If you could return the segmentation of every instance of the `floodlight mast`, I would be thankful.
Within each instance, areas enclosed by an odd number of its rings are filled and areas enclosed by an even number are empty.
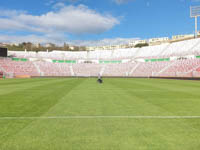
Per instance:
[[[190,17],[195,18],[195,36],[197,39],[198,33],[198,18],[200,15],[200,6],[191,6],[190,9]]]
[[[195,18],[195,38],[197,38],[198,34],[198,23],[197,20],[198,22],[198,17],[196,15]]]

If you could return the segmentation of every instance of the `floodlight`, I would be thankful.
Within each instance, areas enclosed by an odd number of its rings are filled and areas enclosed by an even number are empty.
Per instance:
[[[191,6],[190,9],[190,17],[195,18],[195,37],[197,37],[197,31],[198,33],[197,29],[198,30],[197,28],[198,24],[197,23],[197,19],[200,15],[200,6]]]

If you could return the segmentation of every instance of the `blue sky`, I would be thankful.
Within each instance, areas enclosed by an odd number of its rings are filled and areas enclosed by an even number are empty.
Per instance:
[[[194,33],[194,19],[190,18],[189,9],[190,5],[200,5],[199,0],[5,0],[0,1],[0,42],[20,42],[27,41],[45,43],[52,42],[60,44],[64,42],[75,44],[93,45],[96,43],[105,44],[112,43],[116,44],[121,42],[125,42],[137,38],[144,39],[156,37],[164,37],[179,34],[187,34]]]

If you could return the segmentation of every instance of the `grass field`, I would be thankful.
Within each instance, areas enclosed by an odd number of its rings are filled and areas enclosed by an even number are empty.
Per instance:
[[[96,83],[96,79],[12,79],[8,80],[0,80],[0,150],[200,150],[200,81],[195,81],[166,80],[156,79],[104,79],[104,84],[101,85]]]

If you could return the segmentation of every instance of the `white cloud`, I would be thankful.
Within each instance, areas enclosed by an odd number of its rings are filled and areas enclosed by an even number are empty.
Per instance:
[[[126,3],[130,1],[134,1],[132,0],[113,0],[115,3],[120,4]]]
[[[200,0],[190,0],[193,2],[200,2]],[[184,0],[182,0],[182,1],[183,1]]]
[[[54,9],[58,9],[66,6],[65,5],[63,2],[59,2],[54,5],[53,6]]]
[[[42,43],[49,43],[49,42],[61,45],[65,42],[73,45],[88,46],[112,45],[123,44],[127,43],[131,40],[136,40],[132,38],[120,38],[97,40],[69,40],[68,37],[69,34],[97,34],[102,33],[112,28],[116,25],[120,23],[119,19],[108,14],[102,14],[88,8],[87,6],[83,5],[74,6],[72,5],[67,6],[60,2],[55,4],[53,10],[44,14],[38,16],[29,14],[23,11],[9,10],[0,10],[0,31],[11,32],[22,31],[27,34],[32,33],[28,35],[6,35],[0,34],[0,42],[19,43],[23,42]]]
[[[62,5],[62,3],[58,3],[56,7],[60,6],[58,10],[51,11],[45,14],[39,15],[41,16],[36,16],[25,13],[14,11],[0,11],[7,18],[1,16],[3,15],[0,15],[0,30],[19,30],[44,33],[49,33],[56,32],[78,34],[97,34],[102,33],[112,28],[116,25],[120,23],[118,19],[110,15],[102,14],[90,9],[86,6],[85,5],[73,6],[72,5],[68,6]]]
[[[65,42],[72,45],[83,46],[97,46],[112,45],[127,44],[131,41],[140,39],[138,38],[114,38],[98,40],[67,40],[64,35],[56,34],[48,34],[44,36],[34,35],[16,36],[4,35],[0,35],[0,40],[1,42],[10,43],[18,43],[27,42],[31,42],[36,44],[37,43],[54,43],[58,45],[63,45],[64,41]]]
[[[106,38],[108,39],[97,40],[93,40],[81,41],[83,40],[77,41],[79,40],[68,42],[69,43],[77,45],[86,46],[98,46],[113,45],[127,44],[131,41],[137,40],[140,38],[109,38],[111,39]]]
[[[0,35],[0,42],[7,43],[18,43],[27,42],[36,43],[34,44],[39,43],[54,43],[58,45],[62,45],[65,41],[65,38],[60,35],[43,35],[45,36],[33,35],[18,36],[12,35],[14,36],[6,35]]]
[[[0,17],[13,17],[21,14],[25,14],[26,12],[27,11],[23,11],[11,10],[0,10]]]
[[[75,4],[75,3],[87,1],[88,0],[47,0],[45,4],[45,5],[50,6],[54,5],[58,3],[70,3]]]

